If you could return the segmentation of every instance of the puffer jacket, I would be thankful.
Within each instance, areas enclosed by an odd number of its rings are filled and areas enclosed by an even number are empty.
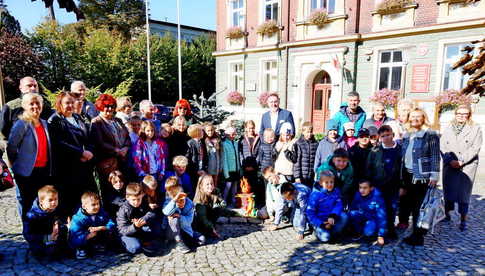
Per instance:
[[[307,218],[312,225],[316,227],[319,227],[326,221],[331,217],[335,219],[339,218],[343,211],[343,205],[342,200],[339,188],[334,188],[331,192],[323,188],[319,190],[315,190],[311,193],[308,201],[308,205],[306,209]]]
[[[353,200],[350,208],[351,214],[356,214],[363,217],[367,220],[371,220],[376,222],[378,229],[378,236],[384,236],[387,232],[387,219],[385,205],[383,198],[380,192],[376,187],[367,196],[363,196],[357,191]]]
[[[81,207],[77,212],[72,218],[71,223],[69,229],[69,243],[73,248],[77,248],[82,246],[87,243],[87,237],[90,233],[88,229],[91,227],[105,226],[109,232],[115,230],[115,224],[110,218],[108,214],[101,208],[97,214],[92,216],[87,214]]]
[[[269,144],[263,141],[262,141],[259,148],[257,159],[257,162],[260,164],[260,168],[262,172],[266,167],[271,166],[275,167],[274,166],[276,155],[277,154],[274,148],[275,147],[275,143],[273,143]]]
[[[141,218],[146,221],[149,226],[153,223],[157,223],[157,217],[156,213],[151,210],[148,205],[146,198],[143,198],[143,202],[140,206],[136,208],[129,204],[128,201],[125,201],[118,211],[116,221],[118,231],[121,236],[132,236],[138,233],[139,229],[138,230],[132,222],[132,219],[137,219]]]
[[[24,222],[24,234],[28,242],[30,236],[41,235],[47,235],[52,233],[53,228],[54,224],[59,218],[57,209],[51,212],[47,212],[41,209],[39,203],[38,197],[33,203],[31,209],[27,212],[25,221]]]
[[[246,167],[253,167],[257,168],[258,164],[257,159],[258,154],[261,141],[259,137],[259,136],[254,137],[254,141],[251,147],[249,140],[246,136],[243,136],[239,141],[239,150],[241,165],[243,168]]]
[[[293,173],[295,179],[302,179],[300,180],[308,179],[312,180],[314,177],[314,165],[316,153],[317,149],[319,145],[315,138],[312,136],[310,140],[307,140],[302,137],[297,140],[294,147],[294,151],[296,156],[296,162],[294,165],[293,169],[294,175]]]
[[[317,171],[317,181],[319,180],[319,176],[321,172],[328,170],[334,174],[335,178],[335,187],[341,190],[342,199],[344,200],[344,204],[347,204],[351,200],[353,193],[352,193],[354,185],[353,184],[353,168],[349,160],[347,167],[340,171],[337,170],[332,160],[333,156],[334,155],[330,155],[327,160]]]

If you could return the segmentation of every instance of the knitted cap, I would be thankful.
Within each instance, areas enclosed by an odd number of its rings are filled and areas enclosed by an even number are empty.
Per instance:
[[[279,135],[288,134],[289,134],[293,135],[294,133],[292,126],[289,122],[286,122],[281,125]]]
[[[355,131],[355,126],[353,122],[347,122],[343,124],[344,130],[346,131],[350,129],[354,129]]]
[[[326,130],[327,134],[330,130],[334,130],[338,131],[338,123],[335,121],[331,119],[329,120],[327,120],[326,125]]]

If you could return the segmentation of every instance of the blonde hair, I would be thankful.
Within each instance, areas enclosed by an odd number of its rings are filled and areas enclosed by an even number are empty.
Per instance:
[[[38,118],[34,118],[32,115],[27,112],[28,107],[27,105],[31,103],[34,99],[38,101],[39,102],[41,111],[42,111],[43,105],[43,98],[37,93],[32,93],[31,92],[23,94],[21,102],[21,105],[24,110],[22,114],[19,118],[30,123],[34,122],[34,121],[38,120]]]
[[[165,183],[165,189],[168,195],[172,198],[174,198],[178,193],[183,191],[182,187],[179,182],[178,177],[174,176],[172,176],[167,179]]]
[[[313,130],[313,124],[311,122],[307,121],[303,123],[301,128],[302,132],[304,129],[311,128],[309,129]]]
[[[264,138],[268,135],[273,135],[271,136],[275,137],[275,131],[271,128],[266,128],[263,133],[263,138]]]
[[[180,121],[182,121],[186,127],[187,122],[184,116],[180,115],[174,118],[176,119],[173,120],[173,124],[171,125],[174,125]]]
[[[193,124],[189,126],[187,132],[188,136],[189,136],[193,139],[201,139],[203,136],[203,131],[200,124]]]
[[[38,196],[39,200],[42,200],[49,195],[58,195],[58,192],[53,185],[46,185],[44,186],[38,190]]]
[[[186,167],[188,164],[188,160],[185,156],[179,155],[180,156],[176,156],[173,158],[172,165],[175,166],[182,167]]]
[[[131,196],[135,196],[135,197],[143,195],[144,193],[142,185],[138,183],[136,183],[132,182],[134,183],[129,183],[126,188],[126,197]]]
[[[87,200],[98,201],[99,203],[100,199],[99,195],[93,192],[89,191],[82,194],[81,199],[82,204],[84,204]]]
[[[146,186],[150,186],[154,184],[158,184],[154,176],[150,175],[147,175],[143,178],[142,183]]]
[[[200,176],[198,180],[197,185],[196,191],[194,199],[194,203],[203,204],[208,204],[212,198],[213,194],[207,194],[203,191],[202,184],[203,182],[208,180],[215,186],[214,180],[212,176],[207,174]]]
[[[124,96],[117,98],[117,107],[116,111],[119,112],[124,108],[126,103],[127,103],[131,106],[132,105],[131,98],[130,96]]]
[[[431,126],[430,125],[427,114],[426,113],[422,108],[416,107],[417,108],[413,108],[409,113],[409,117],[412,112],[420,112],[423,117],[423,126],[427,127]],[[410,132],[412,132],[419,131],[416,128],[412,127],[409,121],[405,123],[405,125],[406,129]]]
[[[466,124],[470,125],[474,125],[475,124],[473,120],[472,119],[472,109],[470,105],[466,104],[462,104],[458,106],[454,111],[455,117],[456,115],[458,110],[461,109],[467,109],[469,113],[469,116],[467,120]],[[456,118],[454,118],[451,123],[454,124],[456,124],[457,123]]]

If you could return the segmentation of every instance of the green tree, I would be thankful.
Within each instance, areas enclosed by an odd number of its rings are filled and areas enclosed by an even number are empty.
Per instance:
[[[57,4],[58,3],[60,8],[62,9],[66,9],[67,12],[74,12],[76,15],[77,20],[80,20],[85,18],[83,14],[78,8],[74,0],[57,0]],[[46,8],[49,9],[50,17],[51,20],[55,20],[55,16],[53,7],[54,3],[54,0],[42,0],[44,3]],[[38,0],[31,0],[33,2]]]
[[[6,8],[0,4],[0,32],[8,32],[14,35],[21,36],[22,34],[20,25],[18,21],[11,15],[10,14]]]

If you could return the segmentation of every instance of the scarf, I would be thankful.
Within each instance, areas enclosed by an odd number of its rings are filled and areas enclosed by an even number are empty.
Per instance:
[[[466,124],[464,123],[454,123],[452,124],[451,124],[453,132],[454,132],[457,137],[462,131]]]

